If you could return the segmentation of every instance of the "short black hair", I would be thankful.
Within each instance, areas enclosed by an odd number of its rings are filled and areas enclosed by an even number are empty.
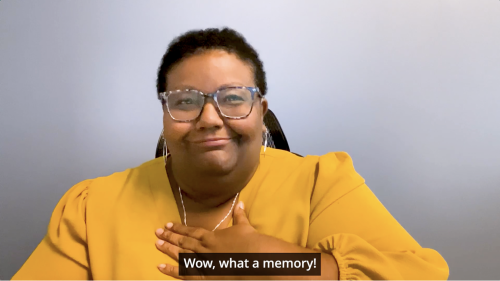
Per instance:
[[[212,28],[201,30],[195,30],[189,31],[177,37],[170,43],[166,52],[163,57],[158,71],[157,82],[157,94],[165,92],[167,87],[167,81],[166,77],[169,71],[178,63],[186,58],[204,51],[211,50],[223,50],[236,55],[242,60],[248,63],[252,66],[254,74],[254,80],[262,95],[265,95],[267,91],[267,84],[263,64],[256,51],[246,40],[241,34],[232,29],[226,27],[221,29],[217,28]]]

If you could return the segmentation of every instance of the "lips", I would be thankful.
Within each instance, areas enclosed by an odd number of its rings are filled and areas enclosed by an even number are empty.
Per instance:
[[[191,142],[193,143],[200,146],[208,147],[212,147],[223,146],[231,142],[232,138],[222,137],[217,137],[213,138],[206,138],[193,141]]]

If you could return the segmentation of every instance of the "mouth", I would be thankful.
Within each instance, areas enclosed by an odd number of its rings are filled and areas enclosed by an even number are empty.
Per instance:
[[[204,138],[206,139],[202,139],[194,141],[192,143],[198,146],[205,147],[219,147],[224,146],[228,144],[232,141],[232,138]]]

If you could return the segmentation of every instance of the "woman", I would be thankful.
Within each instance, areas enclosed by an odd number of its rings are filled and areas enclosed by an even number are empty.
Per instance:
[[[364,179],[355,172],[350,157],[344,153],[331,153],[321,156],[298,157],[292,153],[261,146],[266,130],[262,119],[269,105],[265,97],[267,89],[263,66],[256,52],[241,35],[230,29],[208,29],[189,32],[175,39],[168,48],[158,72],[157,91],[163,106],[165,150],[170,152],[168,156],[150,161],[138,167],[106,177],[81,182],[69,190],[55,208],[46,236],[13,279],[157,279],[180,278],[177,263],[179,253],[199,252],[208,253],[321,253],[321,276],[294,276],[289,278],[335,279],[447,279],[448,267],[443,258],[434,250],[422,248],[387,211],[365,184]],[[242,276],[218,277],[238,280]]]

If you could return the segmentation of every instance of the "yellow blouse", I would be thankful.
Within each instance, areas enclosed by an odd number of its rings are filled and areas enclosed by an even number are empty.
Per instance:
[[[421,247],[390,214],[367,186],[363,178],[355,172],[350,156],[345,153],[329,153],[325,155],[300,157],[288,152],[267,148],[265,154],[261,152],[260,164],[253,178],[241,192],[239,200],[244,202],[250,223],[260,232],[304,247],[318,249],[333,254],[338,264],[341,280],[376,279],[447,279],[449,270],[446,262],[437,251]],[[156,158],[138,167],[104,177],[84,181],[72,187],[63,197],[54,209],[45,237],[13,279],[170,279],[156,268],[162,263],[178,264],[155,248],[155,230],[169,222],[182,223],[169,183],[162,158]]]

